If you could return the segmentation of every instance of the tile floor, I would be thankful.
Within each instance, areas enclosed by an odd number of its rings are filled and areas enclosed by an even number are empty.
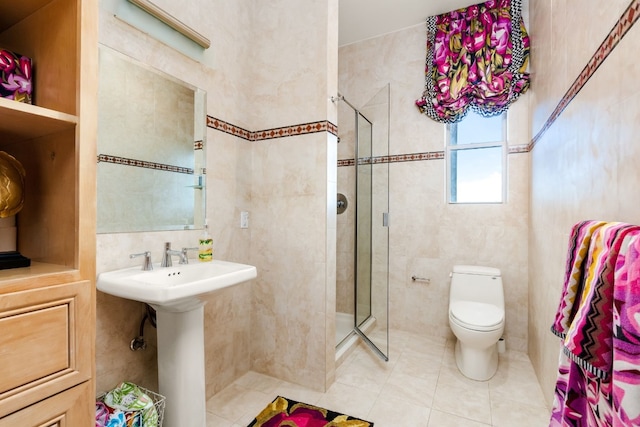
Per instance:
[[[527,354],[507,350],[501,357],[498,373],[488,382],[478,382],[467,379],[457,370],[453,356],[453,341],[440,338],[424,338],[404,332],[392,331],[390,361],[385,363],[361,345],[338,368],[335,382],[325,394],[257,373],[250,371],[207,401],[207,427],[246,427],[261,410],[278,395],[362,418],[375,423],[375,427],[516,427],[548,427],[549,412]]]

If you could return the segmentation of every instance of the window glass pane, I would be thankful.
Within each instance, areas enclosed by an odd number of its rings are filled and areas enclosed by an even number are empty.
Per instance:
[[[498,142],[503,140],[503,120],[504,114],[491,117],[484,117],[470,110],[461,122],[450,125],[451,145],[493,142]]]
[[[450,202],[455,203],[502,203],[502,187],[503,183],[502,172],[502,146],[497,147],[455,150],[451,150],[450,163],[451,173]]]

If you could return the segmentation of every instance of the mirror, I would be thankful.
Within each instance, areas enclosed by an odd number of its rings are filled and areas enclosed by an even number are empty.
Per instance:
[[[108,233],[194,229],[203,227],[205,200],[204,186],[205,176],[206,93],[201,90],[105,46],[101,45],[99,51],[97,206],[97,233]]]

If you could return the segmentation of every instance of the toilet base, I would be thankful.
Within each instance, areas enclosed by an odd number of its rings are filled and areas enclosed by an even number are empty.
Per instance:
[[[457,366],[460,371],[465,377],[478,381],[487,381],[495,375],[498,367],[498,353],[496,344],[492,345],[487,348],[480,349],[467,346],[463,346],[458,338],[455,345],[455,358]]]

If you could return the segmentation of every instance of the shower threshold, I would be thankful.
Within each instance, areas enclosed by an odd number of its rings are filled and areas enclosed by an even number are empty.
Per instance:
[[[336,366],[340,365],[345,358],[350,354],[351,354],[356,347],[359,340],[359,336],[354,329],[350,334],[345,337],[336,347]],[[371,316],[366,320],[364,321],[360,327],[361,330],[366,333],[370,332],[375,326],[377,320]]]

